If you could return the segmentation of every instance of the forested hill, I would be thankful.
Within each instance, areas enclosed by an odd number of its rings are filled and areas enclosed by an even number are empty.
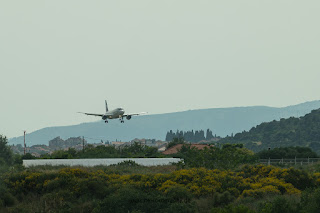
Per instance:
[[[106,124],[100,120],[96,122],[86,123],[71,126],[49,127],[38,130],[27,134],[26,141],[28,146],[38,144],[47,144],[52,139],[59,136],[63,139],[74,137],[84,136],[89,143],[96,143],[102,140],[116,141],[114,140],[129,141],[138,138],[145,138],[165,140],[166,133],[171,130],[175,131],[178,130],[185,131],[210,129],[214,135],[223,137],[250,129],[255,126],[263,122],[268,122],[274,120],[279,120],[280,118],[299,117],[311,112],[311,110],[320,108],[320,101],[313,101],[291,106],[279,108],[262,106],[222,108],[192,110],[181,112],[151,115],[137,116],[133,117],[130,121],[125,120],[125,123],[121,124],[118,120],[111,120]],[[23,137],[9,138],[9,144],[23,144]]]
[[[232,137],[227,137],[221,140],[221,142],[226,143],[243,143],[248,148],[257,151],[264,149],[270,148],[290,146],[303,146],[308,147],[320,154],[320,109],[316,110],[312,110],[312,112],[302,117],[298,118],[291,117],[287,119],[280,119],[280,121],[265,122],[252,128],[248,131],[244,131],[241,133],[236,134]]]

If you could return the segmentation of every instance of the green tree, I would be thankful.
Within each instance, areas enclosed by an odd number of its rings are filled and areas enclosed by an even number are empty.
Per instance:
[[[291,158],[296,158],[294,157],[301,158],[308,158],[308,157],[312,158],[316,158],[319,156],[309,148],[307,147],[279,147],[281,148],[276,148],[269,150],[263,150],[257,153],[258,157],[262,159],[272,158],[272,159]]]
[[[304,213],[318,213],[320,208],[320,189],[318,188],[313,191],[314,190],[309,189],[303,192],[301,198],[301,204],[300,204],[302,208],[301,212]]]
[[[185,144],[184,138],[175,138],[170,142],[168,143],[167,148],[168,149],[178,144]]]
[[[10,148],[7,144],[8,144],[7,138],[4,136],[0,135],[0,166],[2,163],[2,165],[6,164],[8,165],[12,165],[14,160],[13,155],[13,154]]]
[[[257,159],[256,155],[251,151],[245,148],[244,149],[242,144],[227,144],[220,148],[216,147],[204,148],[203,150],[199,150],[186,143],[180,150],[176,156],[184,159],[185,166],[190,167],[203,167],[211,169],[232,169],[236,167],[241,164],[250,163],[255,163]]]

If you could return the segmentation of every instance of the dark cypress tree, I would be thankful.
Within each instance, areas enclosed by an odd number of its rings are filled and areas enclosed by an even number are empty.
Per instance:
[[[195,134],[193,130],[192,129],[190,136],[191,139],[190,140],[191,142],[195,142]]]
[[[205,131],[201,130],[199,132],[199,138],[198,142],[204,140],[205,140],[204,132]]]
[[[206,136],[206,140],[209,141],[213,139],[214,138],[213,134],[211,130],[207,129]]]
[[[199,131],[197,130],[195,131],[194,142],[198,142],[200,137],[199,136]]]
[[[167,132],[166,137],[166,141],[171,141],[175,138],[182,138],[186,141],[191,142],[198,142],[204,140],[211,140],[215,137],[210,129],[207,129],[206,134],[205,134],[204,130],[198,130],[194,131],[194,130],[184,132],[180,130],[178,130],[175,132],[174,132],[171,130]]]
[[[174,137],[174,134],[172,130],[171,129],[168,133],[167,131],[166,140],[167,141],[172,141]]]
[[[184,133],[185,132],[181,131],[180,130],[178,138],[183,138],[184,137]]]
[[[179,138],[180,131],[178,130],[177,130],[174,136],[174,138]]]
[[[193,142],[194,134],[192,131],[187,131],[186,133],[185,131],[184,137],[185,141],[192,142]]]

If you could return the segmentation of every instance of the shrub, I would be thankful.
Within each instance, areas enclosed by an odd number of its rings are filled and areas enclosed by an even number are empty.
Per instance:
[[[0,208],[1,206],[1,205],[5,207],[12,206],[16,203],[16,200],[14,196],[10,193],[6,191],[7,192],[1,193],[0,198]]]
[[[130,186],[124,186],[112,194],[104,199],[100,202],[98,207],[93,211],[97,213],[102,212],[108,213],[109,212],[123,212],[125,213],[134,211],[149,212],[158,212],[167,206],[169,200],[162,193],[155,191],[149,192],[147,193],[134,187]]]
[[[170,199],[172,201],[182,203],[186,203],[190,202],[192,197],[193,197],[191,193],[184,187],[180,185],[171,185],[165,192],[165,193],[168,199]]]
[[[213,198],[213,202],[215,206],[216,206],[226,205],[232,202],[235,198],[229,191],[226,191],[222,193],[218,193],[218,192],[214,194]]]
[[[127,166],[134,167],[141,166],[134,161],[130,160],[126,160],[117,164],[119,166]]]
[[[262,203],[260,207],[259,212],[264,213],[292,213],[299,212],[297,204],[298,203],[294,203],[294,201],[291,201],[287,198],[283,196],[278,196],[271,201]]]
[[[314,190],[309,189],[302,193],[301,200],[301,212],[304,213],[319,213],[320,205],[320,188],[318,188]]]

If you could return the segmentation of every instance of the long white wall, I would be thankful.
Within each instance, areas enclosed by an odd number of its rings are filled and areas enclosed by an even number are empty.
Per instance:
[[[179,162],[182,159],[178,158],[110,158],[108,159],[45,159],[27,160],[23,160],[23,165],[26,167],[45,165],[58,166],[62,165],[67,166],[78,166],[91,167],[101,165],[106,166],[114,164],[117,164],[121,162],[130,160],[135,162],[140,165],[147,166],[168,165]]]

